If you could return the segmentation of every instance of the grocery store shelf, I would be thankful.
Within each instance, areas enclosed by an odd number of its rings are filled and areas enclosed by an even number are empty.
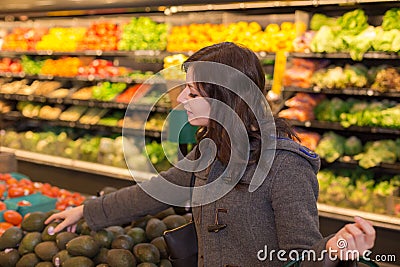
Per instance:
[[[328,205],[320,203],[317,203],[318,210],[320,215],[338,219],[340,220],[353,221],[354,216],[359,216],[365,219],[369,220],[373,222],[374,226],[384,227],[384,228],[396,230],[400,230],[400,218],[391,216],[372,213],[351,209],[333,206]]]
[[[104,108],[115,109],[119,109],[126,110],[129,106],[130,110],[145,111],[150,111],[164,113],[168,112],[171,108],[160,106],[153,106],[136,104],[131,106],[127,103],[111,102],[107,101],[89,100],[83,100],[67,98],[48,98],[44,96],[27,95],[11,94],[0,93],[0,100],[30,101],[34,102],[43,103],[56,104],[75,105]]]
[[[314,93],[318,93],[335,95],[366,96],[373,96],[393,98],[399,98],[400,96],[400,91],[398,90],[390,90],[387,92],[381,92],[368,88],[353,88],[337,89],[321,88],[317,86],[315,86],[311,88],[304,88],[288,86],[289,87],[284,87],[283,92],[295,92]]]
[[[143,79],[134,79],[130,77],[101,77],[93,75],[85,76],[79,76],[67,77],[61,76],[45,75],[41,74],[37,75],[29,75],[23,72],[16,73],[10,72],[0,72],[0,77],[11,78],[23,78],[35,80],[46,80],[69,81],[75,81],[75,80],[87,82],[106,82],[104,81],[113,82],[118,82],[122,83],[131,84],[143,83],[147,80]]]
[[[18,119],[28,120],[41,123],[46,123],[47,125],[82,129],[94,131],[99,131],[106,132],[122,134],[123,127],[117,127],[101,125],[97,125],[83,124],[76,121],[47,120],[38,118],[32,118],[24,117],[21,113],[14,111],[16,112],[10,112],[6,114],[3,114],[3,119],[8,120],[20,120]],[[159,139],[163,133],[162,131],[154,130],[149,130],[145,129],[145,136],[148,137],[155,138]],[[143,133],[142,129],[124,128],[124,133],[130,135],[137,136],[141,136]]]
[[[134,180],[138,182],[145,181],[150,179],[155,175],[151,173],[140,172],[136,171],[132,171],[133,175],[136,179],[133,179],[128,169],[119,168],[96,163],[88,162],[60,157],[48,155],[32,152],[21,150],[13,149],[5,147],[0,147],[0,152],[4,152],[15,153],[17,159],[20,160],[29,162],[68,169],[102,175],[109,176],[115,178],[126,180]]]
[[[318,58],[339,59],[351,59],[351,58],[350,54],[346,52],[326,53],[302,53],[294,52],[287,54],[291,57],[308,58]],[[366,52],[363,56],[364,59],[400,59],[400,55],[396,54],[397,53],[376,52]]]
[[[389,173],[397,174],[400,173],[400,162],[395,162],[397,163],[381,163],[377,166],[369,169],[367,170]],[[353,159],[352,158],[348,156],[344,156],[331,163],[326,162],[323,158],[321,161],[322,165],[324,165],[328,166],[332,164],[337,164],[341,166],[341,167],[350,168],[359,166],[358,161]]]
[[[343,127],[339,122],[317,121],[315,120],[302,122],[295,120],[289,120],[290,124],[294,126],[298,126],[302,127],[320,129],[330,130],[347,131],[357,132],[370,133],[391,134],[396,135],[400,135],[400,129],[384,128],[377,127],[361,126],[351,126],[347,128]]]
[[[49,50],[44,50],[40,51],[0,51],[0,56],[5,57],[11,57],[24,55],[41,56],[93,56],[116,57],[142,58],[157,59],[162,59],[167,56],[171,55],[172,53],[166,51],[154,50],[146,50],[124,51],[113,51],[91,50],[79,51],[61,52]]]

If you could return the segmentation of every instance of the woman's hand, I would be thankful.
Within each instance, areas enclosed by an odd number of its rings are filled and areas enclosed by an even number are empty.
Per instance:
[[[62,230],[67,227],[71,227],[75,229],[76,224],[83,216],[83,205],[70,209],[51,215],[45,222],[46,225],[54,220],[64,220],[54,228],[53,233],[54,234]]]
[[[331,258],[336,257],[341,260],[357,260],[357,257],[362,257],[367,250],[371,249],[374,245],[376,233],[371,223],[359,217],[354,217],[356,223],[347,224],[335,234],[332,238],[327,241],[326,248]]]

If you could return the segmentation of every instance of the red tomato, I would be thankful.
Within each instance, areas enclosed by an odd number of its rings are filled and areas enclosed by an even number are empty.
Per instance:
[[[10,187],[8,190],[8,196],[12,198],[15,197],[25,196],[24,195],[24,191],[26,191],[22,188],[18,187]]]
[[[0,222],[0,236],[8,229],[14,226],[13,225],[13,224],[6,222]]]
[[[4,212],[3,215],[5,221],[12,224],[13,225],[19,225],[22,221],[22,215],[16,211],[12,210],[8,210]]]
[[[5,203],[1,201],[0,202],[0,211],[6,210],[7,208]]]

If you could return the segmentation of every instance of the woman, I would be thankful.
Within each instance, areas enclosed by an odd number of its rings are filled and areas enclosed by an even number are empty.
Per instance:
[[[186,86],[177,99],[187,111],[190,124],[200,126],[197,136],[199,142],[209,140],[214,141],[216,159],[211,161],[211,165],[199,171],[195,171],[195,184],[193,212],[198,238],[199,249],[198,266],[281,266],[297,251],[313,250],[317,258],[304,259],[304,265],[336,266],[342,260],[350,260],[355,257],[346,257],[346,251],[354,250],[361,254],[374,246],[375,232],[370,223],[356,216],[355,223],[347,224],[334,235],[322,239],[319,229],[316,203],[318,195],[318,183],[316,177],[320,164],[318,156],[291,139],[296,139],[296,135],[282,119],[275,119],[276,130],[266,136],[263,129],[270,129],[268,114],[259,95],[264,95],[265,81],[263,69],[256,55],[250,50],[229,42],[225,42],[204,48],[192,55],[184,64],[187,75]],[[87,202],[83,205],[48,217],[46,223],[56,220],[63,220],[55,229],[55,233],[74,224],[84,216],[91,229],[96,230],[106,226],[127,223],[139,217],[157,212],[169,206],[148,195],[142,188],[150,188],[158,183],[159,177],[146,182],[147,187],[135,185]],[[160,175],[170,182],[182,186],[189,187],[192,173],[173,167]],[[230,189],[215,197],[220,191],[213,189],[200,191],[196,193],[196,189],[220,180],[233,185]],[[186,157],[192,160],[201,158],[211,154],[197,147]],[[260,166],[265,169],[262,179],[253,179]],[[201,62],[216,64],[214,69],[208,65],[202,67]],[[271,151],[272,146],[274,153],[272,159],[264,151]],[[226,81],[224,84],[213,83],[213,80]],[[225,225],[215,231],[215,225]],[[233,167],[228,167],[230,162],[234,162]],[[242,173],[237,166],[244,167]],[[323,249],[331,252],[324,254]],[[231,173],[224,172],[230,168]],[[228,115],[224,112],[234,112]],[[228,71],[221,67],[226,66]]]

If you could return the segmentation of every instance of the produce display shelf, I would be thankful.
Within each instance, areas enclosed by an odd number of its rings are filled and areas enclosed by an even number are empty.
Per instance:
[[[352,157],[346,156],[344,156],[331,163],[326,162],[324,159],[320,159],[323,166],[329,166],[332,164],[339,165],[346,168],[354,168],[358,166],[359,166],[358,161],[351,158]],[[397,174],[400,173],[400,162],[395,162],[397,163],[381,163],[377,166],[366,170],[376,171],[381,172]]]
[[[0,72],[0,77],[11,78],[19,78],[24,79],[22,78],[37,80],[47,80],[70,81],[75,81],[75,80],[87,82],[103,82],[107,81],[112,82],[118,82],[122,83],[131,84],[143,83],[147,80],[143,79],[136,79],[129,77],[101,77],[93,75],[85,76],[63,77],[65,76],[42,75],[44,74],[34,75],[30,75],[23,72],[14,73],[12,72]]]
[[[400,230],[400,218],[386,215],[367,212],[353,209],[338,207],[320,203],[317,203],[319,214],[327,217],[334,218],[341,220],[349,221],[353,221],[354,216],[359,216],[373,222],[374,226],[384,227],[390,229],[396,230]]]
[[[74,51],[63,52],[48,50],[44,50],[40,51],[0,51],[0,56],[5,57],[9,57],[25,55],[38,56],[89,56],[120,57],[134,57],[154,59],[158,59],[162,60],[165,57],[174,54],[166,51],[154,50],[147,50],[125,51],[108,51],[96,50]]]
[[[375,127],[363,126],[351,126],[347,128],[343,127],[339,122],[317,121],[315,120],[307,121],[303,122],[295,120],[289,120],[290,124],[294,126],[298,126],[302,127],[320,129],[331,130],[346,131],[350,131],[368,133],[374,133],[387,134],[400,135],[400,129],[388,128]]]
[[[312,52],[307,53],[294,52],[287,54],[291,57],[306,58],[317,58],[338,59],[351,59],[350,53],[346,52],[326,53],[310,53]],[[379,52],[366,52],[363,56],[364,59],[400,59],[400,55],[395,53]]]
[[[94,131],[99,131],[106,132],[117,133],[121,134],[123,129],[122,127],[117,127],[101,125],[96,125],[84,124],[74,121],[49,120],[42,119],[38,118],[32,118],[24,117],[21,113],[17,112],[10,112],[2,115],[4,119],[8,120],[12,120],[25,119],[35,122],[41,123],[45,123],[50,126],[56,126],[82,129]],[[162,134],[166,134],[164,132],[156,130],[149,130],[145,129],[144,133],[146,137],[156,138],[160,138]],[[135,136],[139,136],[143,134],[143,129],[139,129],[124,127],[124,133]]]
[[[370,88],[353,88],[337,89],[321,88],[317,86],[311,87],[312,88],[308,88],[294,87],[290,86],[288,87],[284,87],[283,92],[295,92],[314,93],[318,93],[336,95],[345,95],[368,96],[373,96],[393,98],[399,98],[400,96],[400,91],[398,90],[390,90],[386,92],[381,92],[374,90]]]
[[[121,168],[95,163],[76,160],[60,157],[33,152],[8,148],[6,147],[0,147],[0,152],[5,152],[14,153],[18,160],[26,161],[34,163],[69,169],[96,174],[108,176],[119,179],[136,181],[139,182],[148,180],[155,176],[153,173],[142,172],[138,171],[131,171],[132,175],[128,169]]]
[[[168,112],[170,109],[169,107],[161,106],[153,106],[137,104],[133,105],[130,105],[126,103],[111,102],[107,101],[89,100],[83,100],[67,98],[48,98],[44,96],[26,95],[12,94],[0,93],[0,99],[3,100],[31,101],[41,103],[59,104],[72,105],[78,105],[83,106],[104,108],[117,109],[121,109],[125,110],[129,107],[130,110],[141,111],[148,111],[164,113]]]

